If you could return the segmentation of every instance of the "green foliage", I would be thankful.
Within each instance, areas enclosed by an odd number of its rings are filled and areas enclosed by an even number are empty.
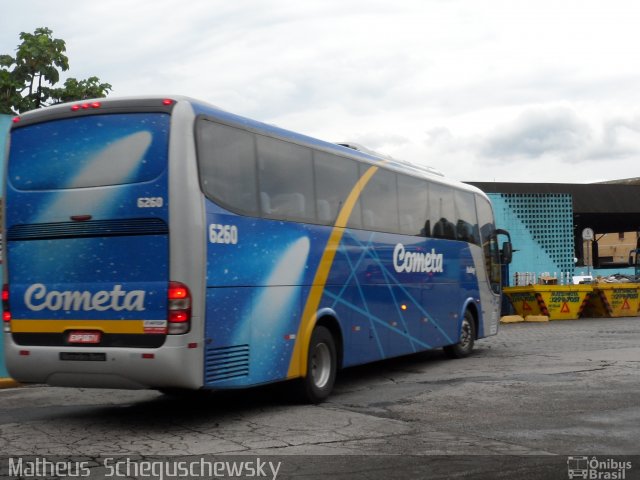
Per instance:
[[[74,78],[66,79],[63,88],[53,88],[60,80],[60,71],[68,71],[69,61],[66,55],[66,45],[64,40],[52,38],[52,30],[45,27],[35,29],[33,34],[24,32],[20,34],[21,43],[17,48],[15,57],[5,54],[0,56],[0,113],[10,114],[19,113],[49,105],[54,103],[104,97],[113,88],[109,83],[103,83],[95,76],[79,81]]]
[[[66,102],[104,97],[107,91],[111,91],[112,87],[110,83],[100,83],[99,77],[93,76],[87,79],[78,81],[74,78],[67,79],[64,84],[64,88],[51,89],[51,97],[57,102]]]

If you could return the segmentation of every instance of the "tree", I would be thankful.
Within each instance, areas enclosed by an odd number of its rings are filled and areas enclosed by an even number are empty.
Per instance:
[[[111,84],[101,83],[100,82],[97,76],[92,76],[85,80],[81,80],[79,81],[74,78],[67,79],[64,84],[64,88],[52,89],[52,98],[59,102],[67,102],[92,98],[100,98],[106,96],[106,91],[111,89]]]
[[[34,34],[23,32],[19,35],[22,42],[17,48],[16,56],[0,55],[0,113],[13,114],[62,102],[104,97],[113,87],[107,83],[100,83],[98,77],[92,76],[85,80],[67,79],[62,88],[53,88],[60,80],[60,71],[68,71],[69,61],[66,55],[66,45],[64,40],[52,38],[52,30],[45,27],[35,29]]]

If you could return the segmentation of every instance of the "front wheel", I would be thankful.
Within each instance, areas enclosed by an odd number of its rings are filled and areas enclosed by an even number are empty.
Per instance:
[[[446,355],[451,358],[463,358],[469,356],[473,349],[476,335],[476,331],[474,318],[470,311],[466,310],[464,315],[461,326],[459,340],[457,344],[444,347],[443,349]]]
[[[330,331],[326,328],[322,326],[317,326],[312,333],[308,354],[307,367],[306,375],[301,381],[301,392],[305,401],[312,403],[319,403],[325,400],[330,394],[333,388],[336,376],[337,364],[336,348],[334,339]]]

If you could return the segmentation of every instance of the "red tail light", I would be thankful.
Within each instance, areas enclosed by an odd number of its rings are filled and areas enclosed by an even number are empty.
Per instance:
[[[179,282],[169,281],[168,298],[168,334],[182,334],[186,333],[190,330],[191,312],[191,295],[187,286]]]
[[[3,322],[7,322],[5,325],[8,326],[9,321],[10,322],[12,317],[11,314],[9,302],[9,288],[8,284],[4,284],[2,290],[2,307],[3,311],[2,314],[3,318]]]
[[[101,108],[102,105],[101,102],[90,102],[92,103],[87,103],[75,104],[70,107],[70,110],[75,112],[81,110],[96,109]]]

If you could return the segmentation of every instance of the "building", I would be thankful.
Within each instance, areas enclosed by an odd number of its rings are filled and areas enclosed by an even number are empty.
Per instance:
[[[628,260],[629,250],[635,248],[636,232],[640,231],[640,185],[632,180],[623,181],[619,183],[577,184],[501,183],[491,182],[468,182],[484,191],[493,201],[498,227],[510,231],[515,252],[510,271],[510,284],[514,284],[515,273],[549,274],[555,276],[580,275],[594,267],[599,267],[601,262],[592,259],[602,259],[602,266],[625,267]],[[584,242],[581,235],[586,228],[591,228],[595,234],[595,242]]]

